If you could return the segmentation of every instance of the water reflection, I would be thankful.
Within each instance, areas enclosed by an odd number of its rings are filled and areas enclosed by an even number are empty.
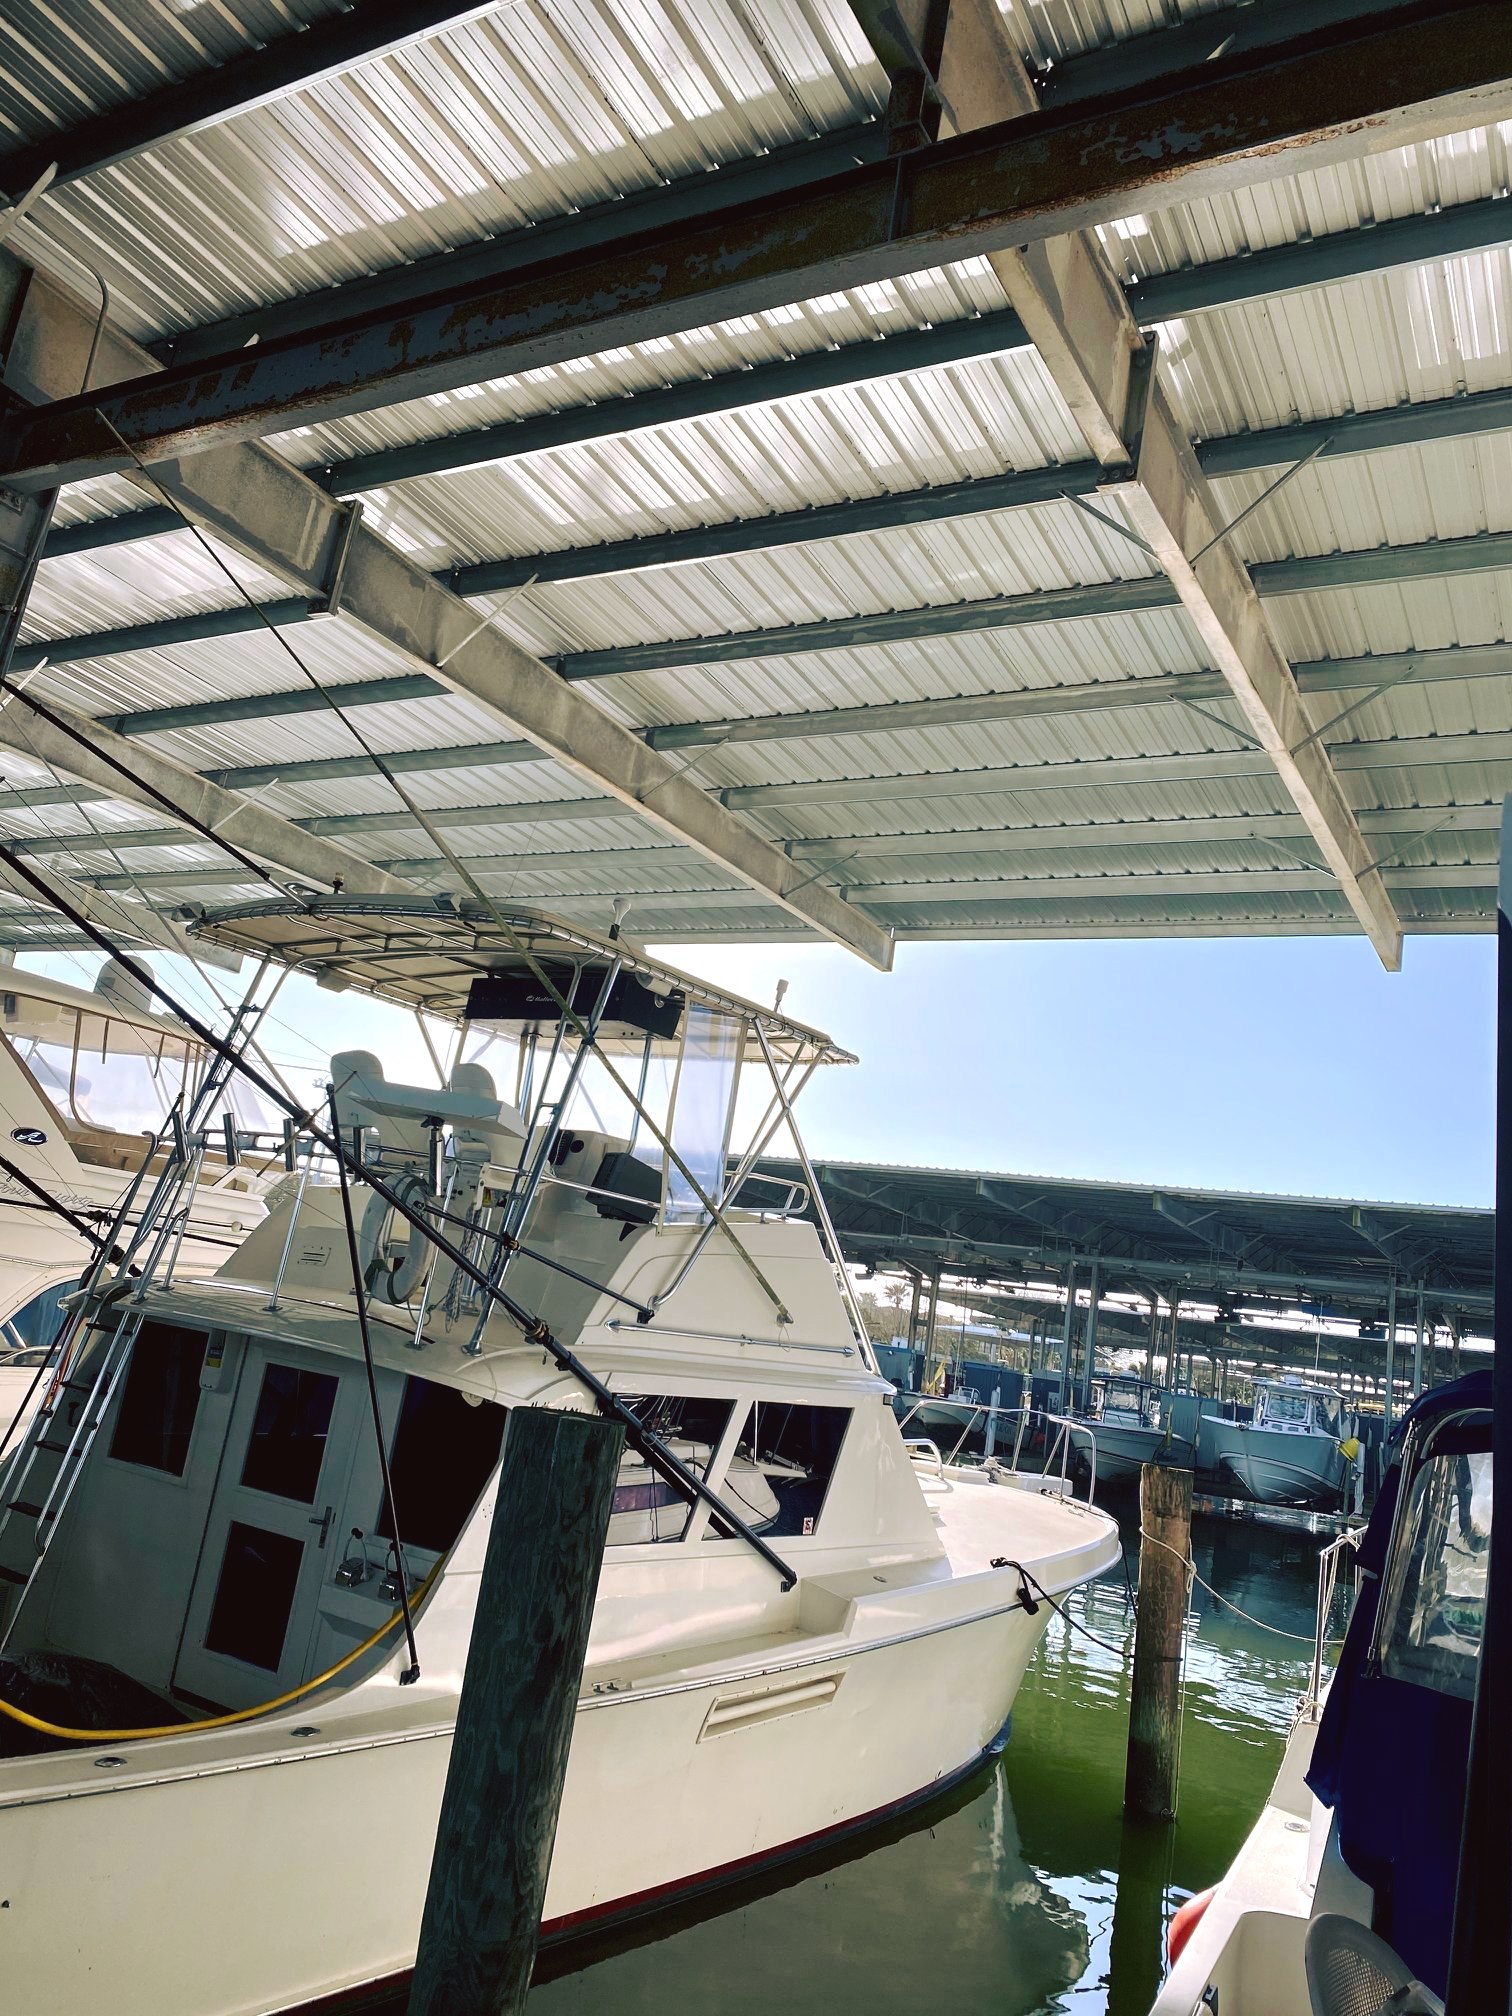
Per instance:
[[[529,2005],[532,2016],[660,2016],[670,1997],[700,2016],[915,2016],[943,2007],[989,2016],[1144,2016],[1160,1979],[1165,1927],[1177,1903],[1221,1874],[1249,1828],[1274,1774],[1292,1708],[1308,1674],[1318,1538],[1302,1533],[1199,1519],[1193,1535],[1198,1572],[1249,1614],[1243,1618],[1197,1590],[1189,1641],[1179,1820],[1171,1827],[1125,1823],[1122,1805],[1132,1615],[1121,1570],[1071,1597],[1067,1610],[1107,1645],[1053,1623],[1021,1694],[1008,1747],[954,1792],[896,1826],[665,1917],[544,1959]],[[897,1714],[930,1713],[930,1703],[898,1702]],[[1131,1560],[1137,1521],[1125,1529]],[[1298,1635],[1271,1637],[1260,1625]]]

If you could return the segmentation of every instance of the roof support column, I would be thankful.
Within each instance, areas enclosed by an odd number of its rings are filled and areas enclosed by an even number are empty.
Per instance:
[[[1271,761],[1372,944],[1389,971],[1400,966],[1402,927],[1324,747],[1313,735],[1292,672],[1243,563],[1220,536],[1225,522],[1199,469],[1194,449],[1155,379],[1153,345],[1137,326],[1111,264],[1090,232],[1079,231],[988,255],[993,268],[1097,461],[1109,474],[1104,493],[1122,500],[1138,534],[1166,573],[1243,712],[1248,727]],[[943,132],[962,132],[1039,111],[1039,101],[1028,72],[1004,36],[995,0],[952,0],[938,70]],[[857,0],[863,27],[867,26],[865,0]]]
[[[1060,1378],[1059,1411],[1066,1414],[1070,1397],[1071,1361],[1077,1299],[1076,1263],[1072,1261],[1066,1266],[1065,1303],[1060,1356]]]
[[[1081,1412],[1090,1416],[1092,1405],[1092,1392],[1096,1366],[1096,1334],[1101,1275],[1100,1264],[1094,1261],[1092,1266],[1089,1287],[1089,1305],[1084,1337],[1082,1379]]]

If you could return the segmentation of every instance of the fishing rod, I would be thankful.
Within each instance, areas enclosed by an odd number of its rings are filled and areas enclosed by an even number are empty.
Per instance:
[[[241,1074],[353,1175],[366,1185],[511,1319],[529,1343],[537,1346],[588,1392],[603,1415],[621,1424],[632,1447],[686,1499],[707,1504],[715,1518],[728,1532],[746,1541],[779,1575],[784,1591],[795,1587],[798,1577],[792,1568],[651,1430],[537,1317],[518,1304],[458,1247],[432,1224],[425,1213],[356,1156],[339,1135],[328,1134],[279,1087],[173,995],[152,971],[116,944],[60,891],[53,888],[8,846],[0,842],[0,860],[79,929],[104,953],[114,958],[197,1037]]]

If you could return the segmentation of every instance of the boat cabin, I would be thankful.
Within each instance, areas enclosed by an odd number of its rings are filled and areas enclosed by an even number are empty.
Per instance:
[[[11,1124],[66,1144],[80,1163],[131,1172],[141,1163],[144,1139],[157,1135],[177,1102],[191,1105],[209,1067],[206,1046],[173,1019],[153,1012],[152,999],[132,974],[114,960],[105,963],[90,991],[12,967],[0,971],[0,1044],[12,1067],[5,1105]],[[246,1080],[235,1078],[223,1099],[240,1131],[266,1133],[272,1124],[265,1104]],[[224,1159],[223,1149],[212,1140],[209,1152]]]
[[[1256,1382],[1252,1427],[1285,1434],[1323,1436],[1337,1442],[1343,1434],[1341,1398],[1337,1393],[1325,1388],[1309,1386],[1293,1378]]]
[[[1158,1385],[1134,1375],[1113,1375],[1094,1380],[1092,1388],[1090,1418],[1114,1426],[1159,1428],[1163,1425],[1166,1394]]]

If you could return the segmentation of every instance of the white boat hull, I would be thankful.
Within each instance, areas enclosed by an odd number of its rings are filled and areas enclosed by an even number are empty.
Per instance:
[[[124,1752],[119,1772],[95,1767],[96,1753],[30,1760],[39,1776],[75,1784],[0,1812],[0,1856],[8,1907],[0,1918],[0,1970],[34,2016],[69,2016],[108,2004],[113,2016],[257,2016],[403,1974],[412,1963],[451,1743],[448,1721],[388,1713],[289,1760],[290,1718],[248,1736],[175,1740],[177,1770],[159,1775],[150,1745]],[[548,1939],[653,1907],[819,1843],[939,1790],[975,1763],[1006,1721],[1027,1663],[1048,1619],[1013,1607],[752,1680],[735,1692],[808,1690],[811,1702],[711,1737],[704,1724],[713,1703],[732,1694],[732,1679],[583,1700],[579,1709],[544,1915]],[[832,1694],[812,1684],[840,1675]]]

